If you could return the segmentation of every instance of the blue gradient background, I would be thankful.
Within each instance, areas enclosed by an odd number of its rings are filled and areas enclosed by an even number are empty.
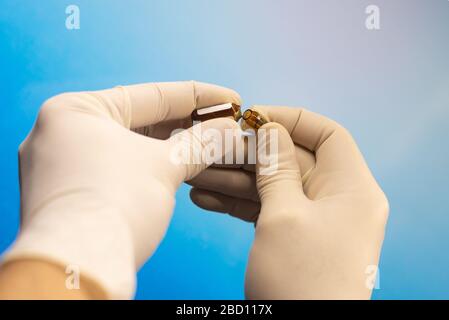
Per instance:
[[[303,106],[339,121],[352,132],[374,173],[390,200],[391,212],[382,254],[380,274],[380,287],[372,296],[378,299],[449,298],[449,187],[449,155],[447,137],[449,109],[449,2],[445,0],[419,1],[382,1],[378,0],[326,1],[120,1],[92,0],[64,1],[0,0],[0,137],[1,141],[0,176],[0,252],[7,248],[15,237],[19,222],[19,201],[17,163],[17,147],[31,128],[40,104],[50,96],[65,91],[106,88],[121,84],[156,81],[188,80],[192,79],[220,84],[236,89],[248,105],[258,103]],[[139,272],[138,299],[187,299],[243,298],[244,271],[253,235],[252,226],[223,215],[204,212],[190,203],[187,185],[179,190],[174,218],[165,239],[150,262]],[[365,7],[370,4],[379,5],[381,12],[381,31],[368,31],[365,27]],[[65,28],[65,7],[75,3],[81,8],[81,30],[70,31]]]

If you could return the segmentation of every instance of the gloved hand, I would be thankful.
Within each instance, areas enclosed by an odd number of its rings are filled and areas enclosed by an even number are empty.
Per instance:
[[[205,209],[222,212],[229,212],[244,219],[259,214],[256,227],[255,239],[250,255],[246,278],[246,297],[252,299],[324,299],[369,298],[371,293],[370,272],[377,267],[389,209],[387,199],[373,177],[349,132],[333,121],[312,112],[297,108],[257,106],[256,110],[265,115],[271,122],[261,127],[270,134],[269,129],[278,129],[278,170],[272,175],[257,174],[260,164],[256,164],[255,182],[261,204],[258,208],[257,198],[247,198],[254,192],[251,186],[251,173],[236,170],[209,168],[194,180],[192,185],[201,185],[191,190],[192,200],[199,206]],[[308,170],[307,177],[301,177],[302,164],[295,144],[314,153],[316,159],[313,167]],[[217,170],[229,170],[227,179],[217,179]]]
[[[190,82],[143,84],[93,92],[67,93],[52,98],[45,102],[32,131],[20,147],[21,206],[22,224],[18,239],[6,256],[3,262],[27,258],[43,258],[63,266],[72,265],[80,269],[82,275],[94,281],[104,289],[111,299],[131,298],[134,292],[136,270],[154,251],[165,233],[173,211],[175,191],[184,180],[191,178],[211,164],[203,161],[186,163],[177,158],[181,151],[200,150],[210,143],[219,142],[205,139],[203,135],[210,128],[221,131],[223,137],[225,129],[238,127],[235,121],[228,119],[215,119],[201,124],[201,131],[191,128],[164,141],[153,137],[167,138],[173,129],[191,126],[190,115],[194,109],[229,102],[240,104],[240,98],[234,91],[209,84]],[[135,133],[130,128],[147,136]]]
[[[255,164],[246,162],[241,164],[232,164],[226,163],[218,164],[214,164],[190,180],[185,182],[192,186],[190,194],[192,201],[202,208],[213,211],[225,213],[248,222],[256,222],[260,211],[260,200],[256,185]],[[314,153],[301,145],[295,144],[295,155],[300,169],[302,183],[306,182],[315,165],[315,157]],[[244,152],[243,158],[248,160],[248,140],[243,140],[244,144],[243,152]],[[263,106],[264,114],[268,111],[275,113],[278,108]],[[292,121],[287,116],[281,121]],[[261,107],[254,107],[253,110],[260,110]],[[234,155],[239,151],[234,150]]]

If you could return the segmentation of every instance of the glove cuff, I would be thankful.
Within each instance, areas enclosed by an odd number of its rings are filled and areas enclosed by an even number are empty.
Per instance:
[[[14,260],[33,257],[55,262],[65,267],[67,272],[79,271],[79,276],[85,276],[100,285],[110,299],[131,299],[134,295],[136,284],[136,272],[134,252],[131,234],[128,225],[117,208],[113,208],[95,203],[91,203],[80,211],[72,209],[68,210],[53,204],[51,208],[46,208],[44,212],[38,212],[31,217],[20,233],[18,238],[11,248],[5,255],[2,264]],[[71,208],[70,204],[66,204],[65,208]]]

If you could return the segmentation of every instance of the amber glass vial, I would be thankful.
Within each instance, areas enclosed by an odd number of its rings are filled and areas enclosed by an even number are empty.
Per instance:
[[[248,126],[256,130],[260,128],[260,127],[268,122],[263,115],[254,110],[250,109],[248,109],[243,113],[242,118],[246,123]]]
[[[193,121],[204,121],[216,118],[223,117],[230,117],[237,121],[241,118],[241,109],[239,105],[231,103],[217,105],[196,110],[193,111],[191,117]]]

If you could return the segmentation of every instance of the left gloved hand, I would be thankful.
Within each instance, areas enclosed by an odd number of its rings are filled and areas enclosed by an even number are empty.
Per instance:
[[[111,298],[132,298],[135,286],[135,271],[154,251],[164,235],[173,212],[175,191],[184,180],[191,179],[211,163],[181,163],[173,161],[173,148],[203,149],[205,141],[203,136],[192,128],[166,140],[172,130],[191,126],[190,115],[194,109],[229,102],[240,104],[239,95],[232,90],[208,84],[192,82],[135,85],[94,92],[66,93],[49,99],[42,107],[34,128],[20,147],[21,204],[22,226],[18,239],[6,256],[5,261],[34,257],[41,258],[66,266],[73,265],[79,267],[81,273],[101,286]],[[222,132],[226,129],[238,128],[237,123],[229,119],[215,119],[201,124],[203,133],[211,127]],[[131,129],[147,136],[135,133]]]

